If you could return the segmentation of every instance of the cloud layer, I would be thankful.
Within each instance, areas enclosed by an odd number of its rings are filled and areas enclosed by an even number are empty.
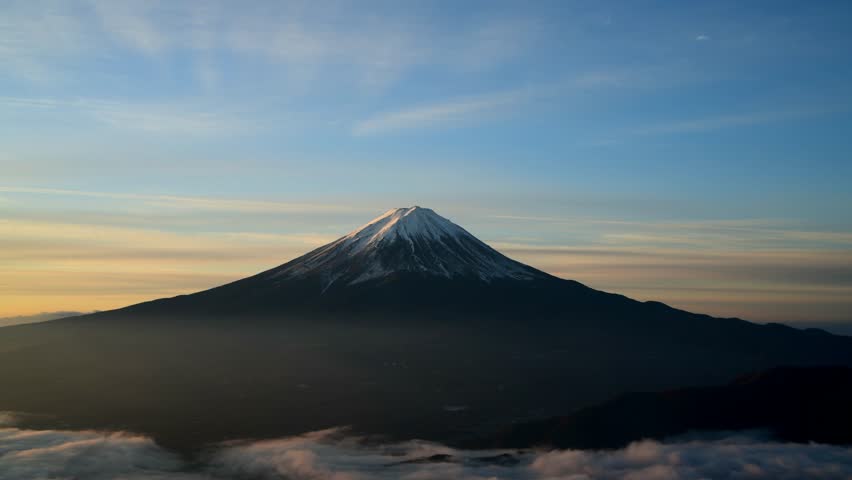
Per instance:
[[[26,430],[8,426],[0,429],[0,480],[32,480],[44,478],[62,478],[159,480],[241,479],[333,480],[444,480],[449,479],[472,480],[497,479],[528,480],[563,479],[579,480],[594,479],[656,480],[673,479],[848,479],[852,472],[852,448],[834,446],[774,443],[756,436],[724,435],[703,439],[689,438],[668,442],[644,441],[633,443],[623,449],[610,451],[463,451],[428,442],[414,441],[391,444],[379,444],[346,434],[346,430],[330,429],[282,439],[224,443],[200,460],[190,463],[159,447],[150,438],[122,432]],[[11,419],[8,415],[0,419],[8,425]]]
[[[78,432],[45,430],[36,431],[5,428],[0,430],[0,480],[30,480],[50,478],[83,478],[93,480],[104,480],[120,478],[147,480],[161,479],[180,480],[200,479],[205,477],[180,473],[184,466],[178,457],[158,447],[151,439],[136,435],[120,433]]]

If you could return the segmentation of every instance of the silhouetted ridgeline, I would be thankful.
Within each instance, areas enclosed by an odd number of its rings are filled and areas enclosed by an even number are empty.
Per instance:
[[[745,430],[758,429],[768,431],[778,440],[802,443],[852,444],[852,369],[844,367],[779,367],[762,372],[743,376],[724,386],[685,388],[660,392],[625,394],[603,404],[583,409],[571,415],[516,425],[495,437],[488,446],[516,447],[549,446],[559,448],[621,448],[630,442],[648,438],[659,439],[688,432]]]

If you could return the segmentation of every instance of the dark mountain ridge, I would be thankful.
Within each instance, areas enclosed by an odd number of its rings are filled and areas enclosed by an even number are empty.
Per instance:
[[[852,367],[777,367],[769,370],[744,375],[724,385],[684,388],[659,392],[639,392],[624,394],[602,404],[580,410],[570,415],[516,425],[498,435],[487,446],[503,448],[527,448],[537,446],[561,448],[620,448],[631,442],[649,438],[659,439],[682,434],[716,431],[761,430],[782,441],[806,443],[852,444]]]

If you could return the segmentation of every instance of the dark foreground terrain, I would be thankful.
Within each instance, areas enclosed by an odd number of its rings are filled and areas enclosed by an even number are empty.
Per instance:
[[[694,315],[659,305],[632,302],[630,316],[552,312],[552,316],[523,316],[505,305],[504,314],[435,317],[426,319],[410,314],[341,318],[196,318],[140,317],[116,313],[1,329],[0,337],[0,409],[42,414],[45,427],[60,419],[64,427],[123,429],[149,434],[166,446],[189,450],[227,438],[280,436],[342,425],[399,438],[419,437],[457,443],[503,428],[508,424],[569,413],[580,407],[596,404],[624,391],[645,391],[721,383],[735,375],[783,364],[852,364],[850,338]]]

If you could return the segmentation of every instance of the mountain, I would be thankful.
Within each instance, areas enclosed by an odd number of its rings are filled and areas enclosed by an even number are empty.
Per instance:
[[[562,282],[557,278],[504,256],[462,228],[427,208],[415,207],[392,209],[339,239],[282,265],[242,280],[196,294],[151,302],[131,307],[134,311],[149,313],[177,309],[184,313],[274,313],[304,311],[314,314],[333,310],[348,313],[398,309],[423,313],[451,302],[467,303],[485,300],[474,308],[483,308],[489,303],[482,295],[490,296],[496,290],[529,290],[543,283]]]
[[[418,437],[453,442],[477,437],[510,423],[550,417],[606,400],[621,392],[668,389],[686,385],[713,385],[738,374],[784,365],[852,365],[852,338],[685,312],[657,302],[640,302],[550,275],[507,258],[450,221],[423,207],[394,209],[333,242],[265,272],[209,290],[78,317],[0,328],[0,410],[26,411],[73,428],[125,428],[152,435],[162,443],[183,448],[199,448],[208,442],[241,437],[276,436],[341,425],[402,438]]]
[[[526,448],[540,446],[563,448],[621,448],[631,442],[649,438],[657,439],[694,432],[711,432],[743,430],[761,430],[782,441],[804,443],[852,444],[852,369],[845,367],[778,367],[766,371],[744,375],[725,385],[684,388],[660,392],[640,392],[625,394],[599,405],[583,409],[570,415],[516,425],[498,435],[484,445],[502,448]]]

